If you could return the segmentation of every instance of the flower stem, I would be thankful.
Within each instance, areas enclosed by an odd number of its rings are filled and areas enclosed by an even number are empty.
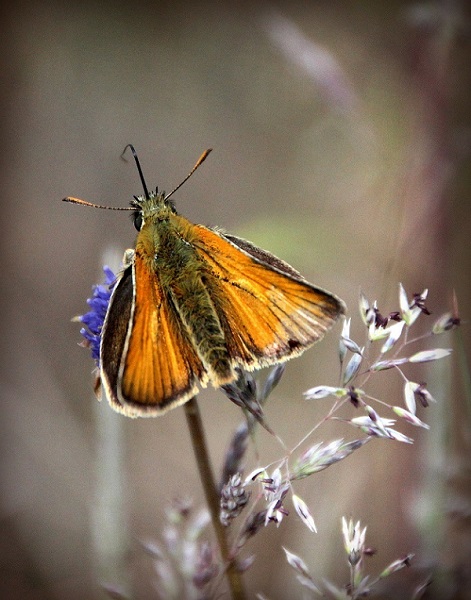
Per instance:
[[[231,555],[225,529],[219,520],[220,500],[209,457],[202,420],[195,396],[184,405],[187,422],[190,432],[193,449],[211,518],[216,535],[222,559],[226,567],[226,574],[233,600],[242,600],[246,598],[241,575],[234,560]]]

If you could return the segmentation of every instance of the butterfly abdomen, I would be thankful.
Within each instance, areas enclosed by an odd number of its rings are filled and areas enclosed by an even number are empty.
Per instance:
[[[199,269],[194,269],[187,273],[183,272],[171,283],[171,295],[174,303],[195,347],[198,354],[208,372],[211,381],[216,387],[234,379],[234,375],[226,345],[223,329],[208,292],[199,273]]]

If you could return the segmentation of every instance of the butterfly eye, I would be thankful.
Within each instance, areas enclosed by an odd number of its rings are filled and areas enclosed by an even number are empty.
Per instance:
[[[140,231],[142,227],[143,223],[142,212],[140,211],[136,211],[133,216],[133,219],[134,225],[137,231]]]

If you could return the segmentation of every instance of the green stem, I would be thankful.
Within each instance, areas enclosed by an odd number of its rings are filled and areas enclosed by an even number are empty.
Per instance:
[[[190,432],[194,452],[206,500],[210,513],[212,522],[216,535],[222,559],[226,567],[226,574],[233,600],[245,600],[246,596],[243,585],[241,575],[234,560],[231,555],[225,529],[219,520],[220,506],[220,499],[211,466],[205,436],[203,424],[195,396],[184,405],[187,422]]]

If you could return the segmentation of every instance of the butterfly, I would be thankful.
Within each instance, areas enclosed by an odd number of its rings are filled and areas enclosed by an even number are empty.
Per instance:
[[[309,283],[290,265],[248,241],[214,228],[192,223],[177,212],[171,197],[208,156],[210,149],[202,155],[187,177],[169,194],[148,191],[135,150],[130,144],[144,189],[144,196],[135,196],[130,207],[116,209],[133,211],[133,221],[138,233],[134,249],[126,251],[122,269],[113,288],[101,332],[100,353],[100,376],[110,403],[114,409],[129,416],[156,416],[186,402],[210,383],[216,388],[237,380],[239,369],[250,371],[285,361],[298,355],[323,337],[345,310],[345,304],[334,295]],[[68,197],[64,201],[100,208],[111,208]]]

